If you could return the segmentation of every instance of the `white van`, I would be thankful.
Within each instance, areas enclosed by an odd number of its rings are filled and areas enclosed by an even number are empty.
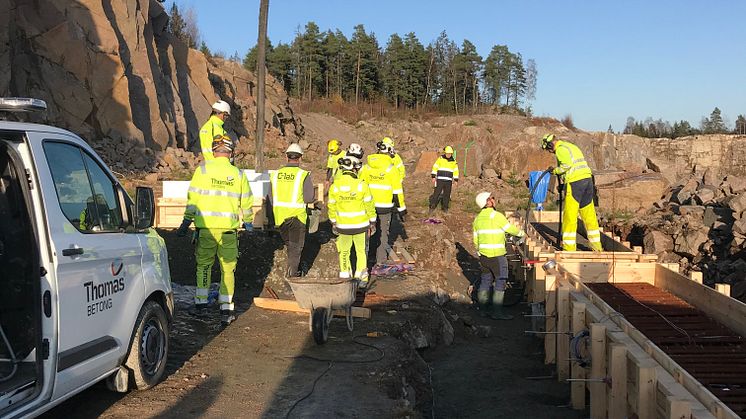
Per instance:
[[[20,111],[27,112],[46,109],[46,103],[35,99],[0,98],[0,417],[34,417],[104,378],[112,390],[145,389],[154,385],[163,377],[169,348],[169,334],[173,313],[173,300],[165,241],[152,229],[154,213],[153,191],[148,188],[138,188],[134,203],[93,149],[77,136],[67,131],[45,125],[5,121],[1,115]]]

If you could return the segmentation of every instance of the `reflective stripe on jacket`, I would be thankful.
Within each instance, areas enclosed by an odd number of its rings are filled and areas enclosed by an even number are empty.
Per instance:
[[[443,180],[447,181],[458,180],[459,176],[459,172],[458,165],[457,161],[452,157],[451,159],[447,159],[442,156],[437,159],[432,168],[431,175],[434,178],[438,180]]]
[[[376,214],[372,196],[367,183],[360,179],[353,173],[345,171],[339,178],[335,180],[329,191],[328,212],[329,220],[336,225],[338,231],[342,234],[358,234],[364,232],[370,224],[376,222]]]
[[[213,114],[204,125],[200,128],[200,146],[201,152],[205,161],[213,159],[214,157],[212,150],[212,145],[215,135],[226,135],[226,132],[223,127],[224,123],[220,118]]]
[[[285,166],[273,173],[271,177],[272,199],[273,212],[276,226],[279,226],[288,218],[296,217],[305,224],[307,220],[306,204],[304,200],[303,187],[305,179],[310,173],[296,166]]]
[[[553,174],[564,177],[564,182],[569,183],[592,177],[592,172],[586,161],[582,152],[577,146],[566,141],[558,141],[555,145],[555,155],[558,162]]]
[[[205,162],[195,170],[189,186],[187,205],[184,216],[185,219],[193,220],[196,228],[221,229],[238,229],[241,222],[251,222],[253,218],[253,199],[248,180],[240,170],[231,164],[227,157],[218,157]]]
[[[521,237],[524,235],[523,231],[513,224],[508,221],[504,214],[491,208],[483,208],[473,222],[473,236],[474,244],[480,254],[487,257],[492,257],[501,256],[506,254],[505,241],[505,234]]]
[[[401,179],[398,173],[393,166],[391,157],[385,154],[373,154],[368,157],[368,163],[361,170],[358,177],[367,183],[371,192],[377,213],[387,213],[398,207],[398,211],[406,211]]]

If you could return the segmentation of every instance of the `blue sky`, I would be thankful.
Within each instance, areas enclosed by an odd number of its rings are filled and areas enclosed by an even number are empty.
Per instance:
[[[539,73],[536,99],[532,105],[536,116],[562,117],[571,113],[577,127],[590,130],[622,129],[628,115],[641,120],[648,116],[671,121],[685,119],[696,125],[718,105],[731,128],[737,115],[746,113],[746,1],[703,0],[619,1],[550,1],[447,1],[443,0],[413,1],[270,0],[268,35],[273,43],[292,41],[297,29],[314,20],[322,30],[339,28],[349,36],[354,25],[361,23],[375,34],[383,47],[391,33],[415,32],[424,44],[430,43],[444,29],[459,45],[464,38],[473,42],[484,57],[494,44],[507,44],[510,49],[536,61]],[[242,56],[256,42],[259,0],[176,0],[180,7],[194,7],[203,38],[212,50],[221,50],[230,56],[236,51]]]

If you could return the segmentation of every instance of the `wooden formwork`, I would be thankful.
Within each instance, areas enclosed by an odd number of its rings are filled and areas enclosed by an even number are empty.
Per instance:
[[[557,276],[547,276],[555,291],[546,302],[549,319],[554,332],[545,342],[545,349],[554,354],[550,357],[556,367],[559,380],[571,379],[571,397],[573,407],[580,409],[587,407],[586,396],[589,395],[591,418],[625,418],[634,415],[641,418],[738,418],[736,414],[615,310],[593,292],[586,284],[595,282],[648,283],[669,292],[701,310],[713,319],[742,335],[746,335],[746,305],[722,293],[701,284],[701,276],[685,277],[677,272],[679,266],[645,262],[611,262],[601,260],[597,262],[582,262],[566,261],[558,263]],[[590,332],[591,369],[581,367],[579,363],[571,359],[570,338],[585,330]],[[614,278],[609,273],[610,268],[617,272]]]

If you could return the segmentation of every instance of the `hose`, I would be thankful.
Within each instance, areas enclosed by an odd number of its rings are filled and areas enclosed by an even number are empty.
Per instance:
[[[527,204],[526,211],[524,226],[524,231],[528,231],[529,216],[531,208],[531,200],[536,189],[541,182],[541,181],[546,175],[551,174],[551,169],[546,169],[539,177],[530,191]]]
[[[10,361],[13,365],[10,373],[6,376],[2,377],[0,375],[0,383],[5,382],[13,378],[17,371],[18,367],[18,361],[13,350],[11,345],[1,325],[0,326],[0,335],[3,341],[9,352],[10,356]]]

